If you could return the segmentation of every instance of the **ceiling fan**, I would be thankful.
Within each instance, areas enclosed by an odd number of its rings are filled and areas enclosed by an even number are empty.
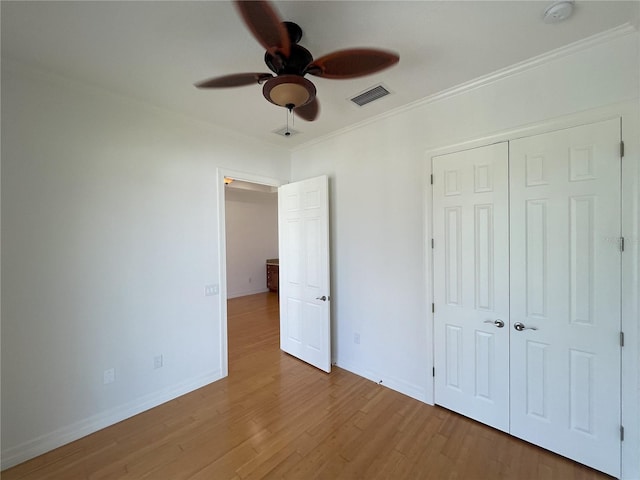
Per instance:
[[[236,87],[254,84],[263,84],[263,95],[269,102],[286,108],[307,121],[315,121],[319,112],[319,103],[316,96],[316,89],[312,82],[305,78],[306,74],[332,79],[348,79],[372,74],[394,65],[399,61],[399,56],[392,52],[368,48],[358,48],[335,51],[314,60],[310,52],[298,44],[302,36],[302,29],[294,22],[282,22],[270,2],[264,0],[236,1],[236,7],[243,20],[258,42],[266,49],[264,60],[267,66],[273,73],[239,73],[216,77],[197,83],[195,87],[203,89]]]

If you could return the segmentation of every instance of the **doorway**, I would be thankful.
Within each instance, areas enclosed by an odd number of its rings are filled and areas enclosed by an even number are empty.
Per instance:
[[[228,300],[255,295],[265,297],[268,291],[266,277],[267,260],[278,259],[277,216],[277,188],[285,182],[278,179],[218,168],[217,184],[218,188],[219,250],[220,291],[219,308],[221,348],[220,359],[222,375],[229,375]],[[274,303],[278,309],[277,297]]]
[[[279,265],[280,327],[281,348],[284,352],[294,356],[328,373],[331,371],[331,345],[329,235],[328,176],[321,176],[290,183],[278,189],[278,242],[283,264]],[[238,181],[270,187],[278,187],[282,184],[276,180],[234,174],[218,169],[219,212],[220,293],[223,300],[219,301],[221,346],[220,361],[222,377],[229,375],[228,358],[227,273],[226,202],[226,185]],[[265,259],[265,278],[267,259]]]
[[[227,299],[272,291],[277,292],[277,284],[269,285],[265,271],[265,264],[274,269],[278,263],[278,200],[277,191],[274,187],[231,179],[228,176],[225,180],[225,202]]]

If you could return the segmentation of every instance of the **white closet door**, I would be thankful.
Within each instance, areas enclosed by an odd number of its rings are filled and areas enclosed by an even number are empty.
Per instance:
[[[510,143],[511,346],[511,434],[614,476],[620,476],[620,401],[621,255],[619,243],[620,229],[620,120],[617,119],[517,140]]]
[[[508,211],[508,147],[506,142],[456,153],[435,157],[433,161],[434,262],[435,394],[436,403],[504,431],[508,431],[509,419],[509,382]]]

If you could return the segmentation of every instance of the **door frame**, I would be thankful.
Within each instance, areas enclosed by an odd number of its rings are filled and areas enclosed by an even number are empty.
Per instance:
[[[269,177],[218,167],[216,170],[217,177],[216,181],[218,206],[218,273],[219,294],[218,317],[220,320],[220,365],[221,377],[228,377],[228,339],[227,316],[227,284],[226,255],[226,215],[225,204],[226,200],[225,177],[232,178],[236,180],[276,187],[276,188],[289,182],[286,180]]]
[[[426,304],[428,313],[434,300],[433,255],[430,242],[433,237],[433,190],[430,182],[433,157],[501,142],[508,141],[616,118],[620,118],[622,122],[622,138],[626,146],[622,166],[622,219],[622,234],[626,240],[622,263],[622,303],[621,320],[625,338],[621,363],[621,413],[625,434],[622,444],[622,478],[640,478],[640,462],[637,458],[637,453],[640,449],[640,379],[636,366],[640,360],[640,161],[640,108],[634,101],[611,105],[578,113],[540,121],[529,125],[509,128],[484,136],[454,140],[446,145],[429,147],[425,153],[424,159],[426,176],[424,257],[425,261]],[[429,356],[431,363],[425,367],[429,373],[434,367],[434,314],[427,313],[427,323]],[[434,405],[434,381],[432,377],[425,396],[427,403]]]

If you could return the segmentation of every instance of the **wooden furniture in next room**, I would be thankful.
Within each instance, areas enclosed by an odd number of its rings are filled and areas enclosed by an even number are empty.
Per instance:
[[[268,259],[266,262],[267,288],[272,292],[278,292],[279,286],[279,259]]]

